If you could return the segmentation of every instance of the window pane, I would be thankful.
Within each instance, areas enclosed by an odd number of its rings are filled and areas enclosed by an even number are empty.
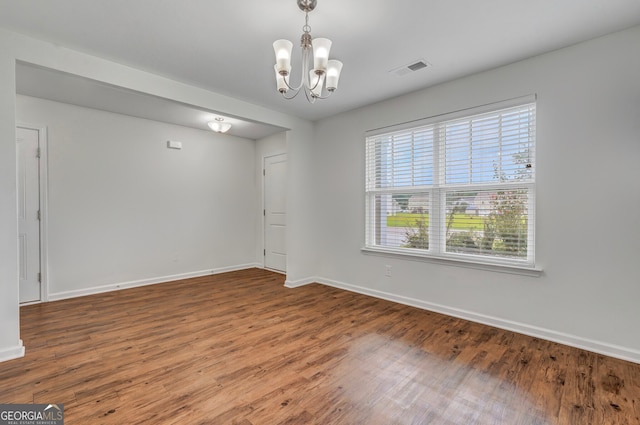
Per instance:
[[[446,252],[451,252],[509,258],[527,258],[528,216],[528,190],[524,188],[508,188],[503,189],[476,191],[450,191],[446,193]]]
[[[471,145],[469,124],[467,120],[446,124],[444,128],[444,137],[446,142],[445,149],[445,165],[446,183],[451,184],[464,184],[469,183],[469,174],[471,158]]]
[[[371,229],[374,229],[374,245],[395,248],[429,249],[429,212],[430,206],[429,197],[428,193],[393,193],[372,195],[369,200],[370,208],[374,208],[370,217],[371,223]]]
[[[534,114],[531,105],[527,106],[460,119],[444,123],[445,173],[445,183],[450,185],[455,184],[477,184],[518,180],[532,180]]]
[[[372,139],[368,151],[368,166],[371,167],[369,172],[373,174],[373,187],[381,189],[388,188],[397,188],[433,185],[433,127],[427,127],[410,131],[401,132]]]

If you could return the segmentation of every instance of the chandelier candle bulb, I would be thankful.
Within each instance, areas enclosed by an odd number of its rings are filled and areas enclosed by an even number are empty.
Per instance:
[[[324,38],[316,38],[312,40],[314,63],[314,69],[323,71],[324,72],[327,68],[327,64],[332,43],[330,39]]]
[[[331,92],[337,89],[340,75],[343,65],[341,61],[335,60],[329,60],[327,65],[326,86],[327,90]]]
[[[284,71],[288,74],[291,68],[291,55],[293,43],[285,39],[281,39],[274,42],[273,45],[276,56],[276,62],[277,72],[280,73]]]

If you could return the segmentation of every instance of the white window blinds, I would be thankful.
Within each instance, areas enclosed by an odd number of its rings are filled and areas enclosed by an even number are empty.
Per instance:
[[[423,125],[366,137],[366,246],[396,252],[465,259],[476,262],[514,264],[534,267],[535,121],[535,103],[520,105],[467,116],[439,120]]]

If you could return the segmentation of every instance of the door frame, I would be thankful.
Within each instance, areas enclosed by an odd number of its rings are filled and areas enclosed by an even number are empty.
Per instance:
[[[23,123],[16,123],[16,124],[16,130],[19,128],[38,131],[39,160],[38,165],[40,216],[39,226],[40,236],[40,275],[41,279],[40,284],[40,301],[21,303],[21,306],[40,303],[48,301],[48,219],[48,143],[47,126]],[[16,156],[16,170],[19,164]]]
[[[266,217],[265,213],[266,209],[266,177],[265,173],[266,167],[266,163],[267,159],[282,156],[287,156],[287,166],[288,164],[288,152],[281,152],[263,156],[262,161],[262,206],[263,214],[261,222],[262,222],[262,247],[261,251],[266,252],[266,233],[267,229],[266,222]],[[266,255],[262,255],[262,268],[267,270],[266,263]],[[286,271],[282,271],[273,269],[267,269],[275,272],[285,274],[286,276]],[[287,181],[288,179],[288,170],[287,172]]]

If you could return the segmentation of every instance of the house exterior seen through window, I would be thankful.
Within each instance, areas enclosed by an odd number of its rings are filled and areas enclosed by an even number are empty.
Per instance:
[[[366,248],[413,255],[429,256],[492,264],[534,267],[535,183],[535,102],[506,107],[495,106],[493,110],[436,120],[425,120],[414,126],[380,134],[370,135],[366,138]]]

